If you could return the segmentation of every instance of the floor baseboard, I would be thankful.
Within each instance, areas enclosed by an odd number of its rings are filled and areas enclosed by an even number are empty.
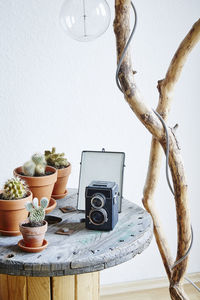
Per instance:
[[[167,278],[156,278],[154,279],[142,280],[138,281],[119,283],[118,283],[107,285],[102,285],[100,291],[100,295],[103,296],[113,296],[123,294],[123,295],[141,291],[158,289],[165,288],[169,286],[169,283]],[[194,282],[200,282],[200,272],[196,273],[192,273],[187,275],[188,278]],[[189,282],[185,281],[185,285]]]

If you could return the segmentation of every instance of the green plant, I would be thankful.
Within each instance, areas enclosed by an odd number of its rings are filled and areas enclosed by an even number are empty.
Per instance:
[[[61,168],[67,167],[69,164],[68,160],[64,157],[65,155],[65,153],[56,153],[56,148],[54,147],[52,147],[52,151],[48,150],[45,151],[45,158],[48,165],[54,167],[58,169]]]
[[[27,195],[28,191],[29,191],[27,186],[25,182],[18,177],[14,177],[6,181],[6,183],[4,184],[2,196],[3,199],[8,200],[18,199],[25,198]]]
[[[30,202],[26,203],[25,208],[26,206],[27,211],[30,212],[28,219],[29,219],[29,223],[31,227],[35,227],[42,226],[45,216],[45,209],[48,205],[48,199],[44,197],[43,197],[40,202],[40,207],[38,204],[38,198],[34,198],[32,203]]]
[[[40,176],[45,175],[46,163],[45,156],[39,153],[36,153],[32,155],[31,160],[27,162],[23,165],[22,170],[24,174],[24,175],[29,176],[33,176],[38,175]]]

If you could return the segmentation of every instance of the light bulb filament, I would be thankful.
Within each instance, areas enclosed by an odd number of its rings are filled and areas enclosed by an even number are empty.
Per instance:
[[[100,36],[105,32],[109,25],[110,21],[110,9],[108,4],[106,0],[64,0],[61,10],[60,15],[60,20],[63,27],[67,34],[71,37],[76,40],[85,42],[93,40]]]
[[[83,0],[83,13],[84,27],[84,36],[86,37],[87,36],[86,31],[87,33],[86,24],[86,17],[87,17],[86,13],[85,4],[85,0]]]

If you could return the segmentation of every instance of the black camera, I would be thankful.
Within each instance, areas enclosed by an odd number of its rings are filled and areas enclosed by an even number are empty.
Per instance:
[[[118,220],[118,186],[115,182],[103,181],[92,181],[90,185],[86,187],[85,193],[86,203],[86,228],[94,230],[103,230],[108,231],[113,229],[116,224]]]

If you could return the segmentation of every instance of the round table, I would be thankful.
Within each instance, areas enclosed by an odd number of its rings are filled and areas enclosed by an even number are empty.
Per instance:
[[[99,271],[115,266],[131,259],[136,255],[142,252],[149,244],[152,238],[153,232],[153,226],[151,217],[146,211],[137,205],[125,199],[122,200],[122,211],[119,215],[119,221],[113,230],[109,232],[87,230],[84,223],[79,222],[85,216],[83,212],[75,211],[68,213],[63,213],[59,208],[70,206],[76,207],[77,201],[77,190],[69,188],[67,197],[57,201],[57,206],[51,214],[63,218],[60,223],[49,225],[45,238],[48,242],[48,247],[40,253],[25,253],[16,245],[21,237],[10,237],[0,236],[0,300],[85,300],[95,300],[99,299]],[[64,235],[54,234],[58,229],[74,229],[74,233],[68,236]]]

